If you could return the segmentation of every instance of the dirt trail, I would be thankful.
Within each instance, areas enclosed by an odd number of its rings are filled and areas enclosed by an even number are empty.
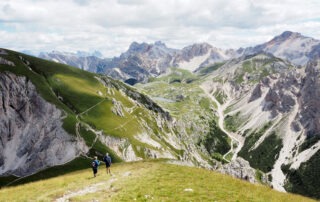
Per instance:
[[[232,158],[233,161],[237,156],[238,152],[240,151],[243,146],[245,138],[238,134],[227,131],[224,126],[224,111],[228,105],[229,105],[231,100],[228,101],[222,105],[218,102],[216,98],[210,93],[209,92],[209,88],[204,85],[199,86],[203,89],[207,96],[211,98],[216,104],[217,106],[217,111],[219,116],[219,120],[218,124],[221,130],[228,135],[231,139],[231,148],[223,157],[224,159],[228,161],[228,160],[224,158],[231,152],[235,153],[234,154]],[[233,144],[235,142],[239,143],[237,147],[234,151]]]
[[[132,175],[132,173],[131,171],[127,171],[127,172],[117,174],[117,178],[113,176],[112,178],[105,181],[94,184],[92,184],[80,190],[72,192],[73,191],[69,191],[61,197],[56,199],[56,202],[66,202],[70,199],[74,197],[83,196],[88,194],[93,193],[107,189],[112,189],[112,183],[114,182],[130,176]]]
[[[111,187],[112,182],[117,181],[117,178],[112,178],[108,180],[107,181],[94,184],[93,184],[75,192],[70,192],[57,199],[56,198],[56,202],[64,202],[69,201],[70,198],[79,196],[83,196],[90,193],[94,193],[101,190],[108,188],[112,188]]]

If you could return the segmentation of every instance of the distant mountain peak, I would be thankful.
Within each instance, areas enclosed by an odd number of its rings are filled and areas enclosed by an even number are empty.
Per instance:
[[[161,41],[157,41],[153,44],[156,46],[165,47],[167,47],[166,44]]]
[[[283,41],[289,39],[294,39],[303,37],[305,36],[301,35],[301,33],[289,31],[284,31],[283,33],[273,38],[271,41]]]

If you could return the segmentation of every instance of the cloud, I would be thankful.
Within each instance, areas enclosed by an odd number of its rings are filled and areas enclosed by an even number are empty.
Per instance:
[[[320,4],[318,0],[301,1],[297,0],[239,0],[235,1],[229,0],[161,0],[103,0],[20,0],[1,0],[0,5],[0,46],[17,50],[47,51],[56,50],[74,52],[78,50],[87,51],[99,50],[107,57],[115,56],[126,50],[132,41],[144,42],[153,42],[157,40],[161,40],[171,47],[178,48],[197,42],[208,42],[215,46],[225,48],[236,48],[255,45],[266,41],[286,30],[298,31],[305,35],[320,39],[320,14],[318,10]]]

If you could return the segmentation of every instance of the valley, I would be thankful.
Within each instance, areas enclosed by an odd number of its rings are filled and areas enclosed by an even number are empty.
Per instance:
[[[209,97],[216,103],[219,120],[220,121],[218,121],[220,129],[231,138],[231,149],[222,157],[228,161],[230,161],[226,159],[226,156],[232,154],[232,156],[231,160],[232,160],[236,159],[237,155],[243,146],[244,142],[244,138],[241,136],[235,133],[229,132],[225,129],[225,125],[224,121],[225,119],[224,112],[229,103],[229,101],[225,102],[222,106],[220,103],[212,94],[205,89],[206,88],[205,85],[201,86],[201,87],[207,95]]]

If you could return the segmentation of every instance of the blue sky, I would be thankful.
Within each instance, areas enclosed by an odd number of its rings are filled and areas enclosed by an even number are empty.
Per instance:
[[[116,56],[127,49],[131,42],[152,42],[160,40],[167,44],[168,47],[181,48],[192,43],[207,42],[217,47],[224,48],[235,48],[251,46],[257,44],[262,43],[287,30],[299,32],[305,35],[320,39],[320,0],[314,0],[227,0],[130,0],[0,0],[0,47],[17,50],[46,51],[54,50],[71,52],[100,50],[106,57]]]

